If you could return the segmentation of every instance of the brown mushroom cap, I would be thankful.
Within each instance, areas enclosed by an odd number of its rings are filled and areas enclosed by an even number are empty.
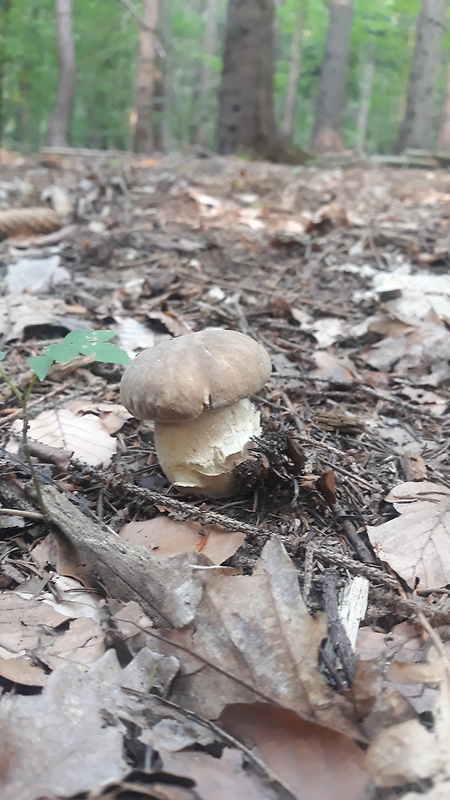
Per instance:
[[[161,423],[177,422],[196,418],[207,409],[218,409],[226,407],[260,390],[269,378],[271,370],[270,358],[266,350],[252,338],[238,332],[211,328],[199,332],[185,335],[160,344],[139,354],[132,365],[127,367],[122,378],[120,394],[123,405],[138,419],[152,419]]]

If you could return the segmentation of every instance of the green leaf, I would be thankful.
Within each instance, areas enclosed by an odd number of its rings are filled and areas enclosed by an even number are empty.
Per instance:
[[[109,343],[100,344],[96,349],[96,360],[105,363],[112,363],[124,365],[129,365],[133,363],[132,359],[128,355],[124,350],[113,344]]]
[[[0,361],[2,361],[6,356],[6,354],[2,351],[0,351]]]
[[[97,361],[127,365],[133,362],[124,350],[108,342],[116,333],[113,331],[93,330],[71,331],[61,342],[50,345],[43,350],[43,355],[29,358],[28,363],[40,380],[44,380],[53,362],[66,363],[80,355],[91,356]]]
[[[53,359],[45,355],[43,356],[36,356],[28,358],[27,362],[33,372],[37,375],[40,380],[44,380],[49,370],[53,363]]]

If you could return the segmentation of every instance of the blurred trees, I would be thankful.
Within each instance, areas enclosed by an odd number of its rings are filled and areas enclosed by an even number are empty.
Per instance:
[[[436,78],[440,61],[440,47],[445,25],[445,18],[447,5],[446,0],[422,0],[421,12],[418,19],[417,35],[408,90],[405,116],[400,131],[396,147],[396,151],[400,152],[407,148],[425,149],[430,147],[433,133],[433,116]]]
[[[244,152],[263,157],[271,150],[276,134],[273,99],[274,51],[274,0],[248,0],[244,3],[240,0],[229,0],[223,62],[222,76],[219,99],[218,136],[218,151],[222,154]]]
[[[333,134],[333,146],[372,152],[390,153],[398,142],[402,120],[415,118],[428,127],[424,141],[435,144],[440,127],[439,147],[443,139],[446,74],[450,38],[448,32],[443,36],[439,61],[436,41],[429,29],[423,38],[434,59],[434,79],[428,80],[427,101],[411,116],[408,85],[413,83],[419,41],[418,22],[422,6],[440,8],[445,0],[357,0],[351,18],[351,34],[338,34],[331,43],[327,31],[342,0],[271,0],[274,6],[273,33],[273,77],[262,81],[273,87],[273,107],[271,97],[260,106],[261,130],[272,113],[275,131],[282,130],[299,146],[306,149],[324,123]],[[155,47],[153,100],[142,111],[157,148],[184,148],[196,143],[213,151],[217,146],[219,97],[226,33],[228,0],[163,0],[160,4]],[[73,28],[77,69],[76,92],[68,139],[73,146],[127,149],[133,140],[129,122],[135,105],[139,20],[144,14],[144,0],[86,0],[73,4]],[[58,61],[53,0],[0,0],[0,79],[3,109],[3,138],[8,146],[28,151],[43,145],[58,92]],[[258,62],[258,83],[263,76],[270,50],[261,38],[253,52]],[[338,90],[329,90],[332,70],[326,67],[335,57],[335,47],[340,60]],[[418,139],[407,138],[401,147],[418,146]],[[345,0],[347,19],[351,0]],[[242,139],[237,148],[250,146]],[[244,70],[244,57],[236,67]],[[410,90],[412,100],[418,92]],[[243,4],[250,7],[256,0]]]
[[[317,97],[315,120],[311,143],[311,149],[316,152],[340,152],[343,148],[343,142],[341,129],[345,103],[345,91],[350,41],[353,0],[330,0],[329,13],[329,24]]]
[[[153,146],[153,132],[151,119],[155,78],[156,52],[156,30],[158,18],[158,0],[143,0],[143,14],[139,21],[138,50],[135,87],[135,98],[131,121],[131,149],[138,153],[151,153]]]
[[[68,133],[73,107],[76,74],[75,73],[75,52],[73,30],[73,19],[72,0],[55,0],[55,21],[58,57],[58,85],[55,103],[50,118],[46,138],[46,144],[53,146],[67,146]]]

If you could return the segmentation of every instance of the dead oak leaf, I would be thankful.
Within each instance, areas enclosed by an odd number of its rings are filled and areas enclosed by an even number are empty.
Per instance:
[[[182,665],[180,678],[174,687],[171,700],[209,719],[216,719],[228,703],[266,700],[291,708],[305,718],[343,732],[355,734],[356,729],[351,704],[331,692],[318,670],[318,649],[328,630],[324,614],[311,617],[300,593],[296,568],[279,541],[274,539],[266,544],[252,576],[226,576],[204,575],[202,598],[197,608],[194,624],[177,630],[166,632],[151,645],[164,654],[179,655]]]
[[[381,560],[385,561],[406,581],[412,585],[417,577],[420,581],[420,588],[425,589],[444,586],[450,582],[450,488],[425,481],[420,482],[406,482],[396,487],[387,495],[386,500],[394,505],[400,516],[378,526],[368,526],[368,534],[371,542]]]

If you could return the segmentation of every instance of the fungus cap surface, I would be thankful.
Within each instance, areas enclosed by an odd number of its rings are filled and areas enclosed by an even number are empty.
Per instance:
[[[271,370],[270,358],[266,350],[252,338],[238,332],[214,328],[210,328],[199,332],[185,335],[160,344],[139,354],[132,365],[126,368],[121,383],[121,401],[137,419],[151,419],[163,423],[194,419],[206,410],[224,408],[259,391],[269,378]]]

